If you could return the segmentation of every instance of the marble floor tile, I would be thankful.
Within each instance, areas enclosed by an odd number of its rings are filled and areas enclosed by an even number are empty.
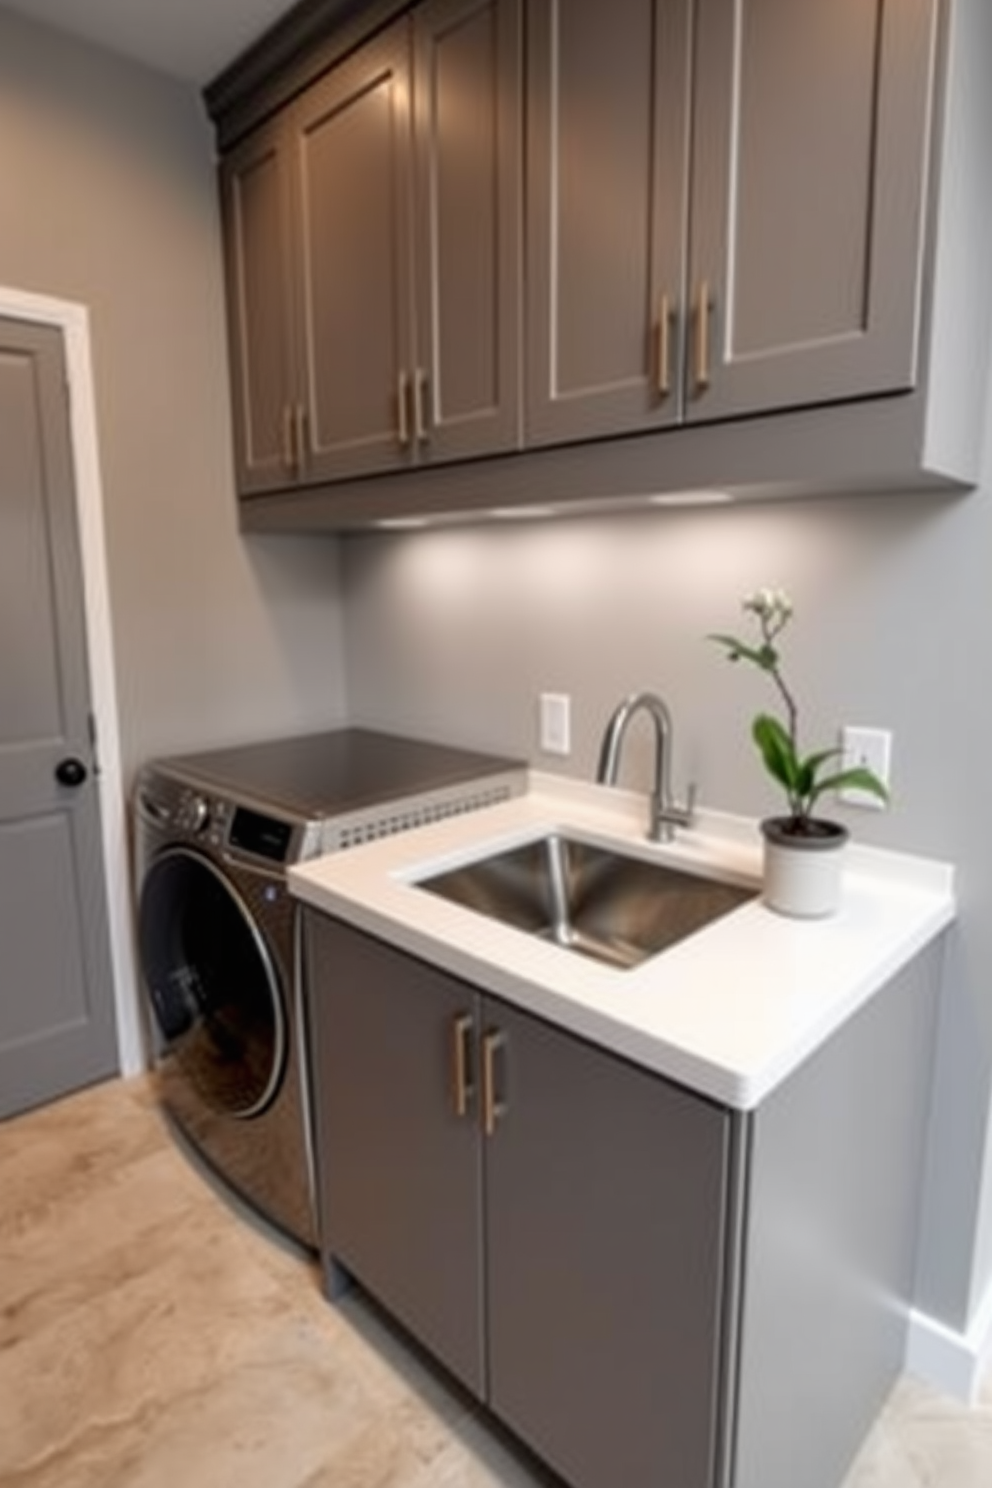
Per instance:
[[[547,1488],[552,1479],[516,1449],[355,1292],[332,1307],[322,1297],[317,1266],[245,1215],[193,1166],[164,1125],[145,1080],[109,1083],[0,1125],[0,1488],[507,1488]],[[971,1412],[913,1380],[903,1379],[867,1441],[842,1488],[988,1488],[992,1480],[992,1380]]]

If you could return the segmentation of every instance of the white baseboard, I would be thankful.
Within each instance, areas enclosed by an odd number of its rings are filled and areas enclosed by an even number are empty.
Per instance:
[[[956,1331],[932,1316],[915,1310],[911,1312],[906,1355],[906,1367],[908,1371],[944,1392],[968,1404],[975,1404],[985,1370],[992,1364],[992,1286],[991,1284],[965,1332]]]

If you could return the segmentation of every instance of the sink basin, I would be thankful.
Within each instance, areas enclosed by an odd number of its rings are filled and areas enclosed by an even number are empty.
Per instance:
[[[488,856],[420,881],[419,887],[529,933],[619,969],[628,969],[697,931],[754,896],[756,892],[555,833],[518,847]]]

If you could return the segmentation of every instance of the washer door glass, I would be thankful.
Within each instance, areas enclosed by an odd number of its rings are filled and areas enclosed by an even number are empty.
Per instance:
[[[156,1020],[168,1049],[205,1102],[216,1111],[240,1117],[256,1116],[269,1103],[279,1085],[285,1056],[285,1020],[276,972],[251,912],[230,881],[204,857],[181,847],[163,852],[150,867],[142,885],[139,915],[139,944],[142,967]]]

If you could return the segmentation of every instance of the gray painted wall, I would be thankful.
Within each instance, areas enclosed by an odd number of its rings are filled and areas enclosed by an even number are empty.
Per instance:
[[[281,539],[243,539],[236,533],[219,236],[209,129],[195,90],[0,11],[0,284],[84,303],[90,308],[118,689],[126,770],[145,757],[187,747],[320,726],[344,716],[343,673],[336,545]]]
[[[803,707],[802,721],[809,744],[830,743],[844,721],[894,730],[894,804],[888,813],[845,811],[862,840],[954,861],[960,869],[961,921],[947,969],[921,1273],[921,1305],[957,1328],[969,1317],[992,1273],[992,1170],[988,1157],[992,1046],[992,869],[987,830],[992,817],[992,706],[985,676],[992,629],[988,555],[992,550],[992,458],[983,490],[962,498],[880,497],[657,512],[607,521],[507,525],[348,539],[344,552],[349,697],[353,715],[363,721],[520,753],[549,769],[591,778],[604,724],[614,704],[630,689],[655,686],[668,698],[676,720],[675,781],[678,794],[692,777],[709,806],[760,817],[777,805],[747,736],[752,712],[776,701],[756,672],[729,665],[703,636],[739,626],[739,597],[761,584],[782,585],[793,595],[799,615],[788,638],[788,667]],[[537,750],[537,695],[543,688],[572,695],[574,752],[565,762]],[[648,733],[633,734],[624,783],[648,789]]]

